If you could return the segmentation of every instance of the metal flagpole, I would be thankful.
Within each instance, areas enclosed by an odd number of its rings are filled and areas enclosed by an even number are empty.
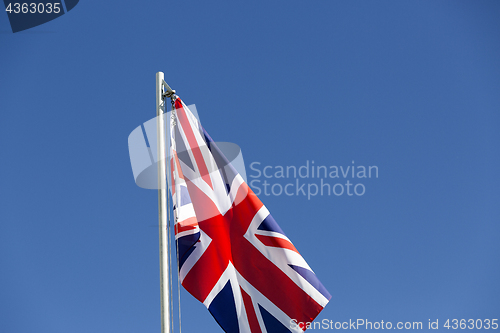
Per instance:
[[[159,217],[159,244],[160,266],[160,281],[161,303],[161,333],[171,333],[170,294],[169,268],[168,261],[168,242],[167,223],[168,197],[166,179],[166,167],[165,120],[164,110],[165,111],[163,86],[164,88],[164,73],[159,71],[156,75],[156,96],[157,130],[158,191]]]

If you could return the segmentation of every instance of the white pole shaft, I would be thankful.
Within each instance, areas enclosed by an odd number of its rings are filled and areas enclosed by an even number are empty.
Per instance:
[[[167,216],[167,204],[166,165],[165,122],[163,92],[164,73],[159,71],[156,75],[156,91],[157,123],[158,173],[158,192],[159,214],[159,244],[160,266],[160,282],[161,304],[161,333],[170,333],[170,329],[171,325],[170,320],[170,293],[169,278],[168,251]]]

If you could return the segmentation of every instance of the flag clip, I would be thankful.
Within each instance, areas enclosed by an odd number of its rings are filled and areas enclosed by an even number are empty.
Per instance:
[[[168,91],[161,96],[164,98],[164,99],[168,97],[169,98],[173,98],[171,97],[175,96],[176,91],[174,90],[170,90],[172,91]]]

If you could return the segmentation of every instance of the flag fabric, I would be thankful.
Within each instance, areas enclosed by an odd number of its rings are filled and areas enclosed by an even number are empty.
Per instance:
[[[331,296],[259,199],[247,185],[181,99],[175,96],[175,108],[170,119],[170,158],[169,162],[175,222],[175,236],[178,254],[179,278],[185,289],[206,306],[223,330],[228,333],[262,333],[301,332],[306,329],[295,324],[299,322],[311,322],[327,304]]]

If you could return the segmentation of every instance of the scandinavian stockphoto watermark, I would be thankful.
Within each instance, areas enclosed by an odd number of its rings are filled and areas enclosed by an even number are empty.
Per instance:
[[[128,146],[131,165],[135,181],[138,186],[147,189],[153,189],[166,188],[171,185],[171,177],[166,178],[167,184],[159,183],[158,178],[158,165],[166,162],[158,157],[158,140],[164,140],[168,148],[171,144],[170,121],[174,115],[171,110],[164,113],[166,121],[164,125],[163,138],[158,138],[157,129],[158,117],[151,118],[133,130],[128,137]],[[206,168],[205,173],[200,172],[199,177],[214,173],[219,174],[223,169],[228,168],[228,164],[235,169],[245,182],[247,181],[246,174],[245,165],[240,147],[237,144],[229,142],[216,142],[212,144],[217,147],[227,160],[223,163],[206,163]],[[193,151],[179,143],[176,148],[176,152],[180,162],[186,167],[193,167],[196,163]],[[189,110],[202,126],[195,104],[187,106]],[[207,144],[200,141],[197,150],[201,148],[208,149]],[[166,159],[170,161],[170,149],[166,149]],[[176,134],[181,141],[182,139],[180,132]]]
[[[225,163],[206,163],[205,173],[201,172],[198,176],[203,177],[207,174],[218,175],[222,170],[230,167],[234,169],[258,196],[302,196],[310,200],[314,197],[322,196],[341,197],[361,197],[367,193],[369,184],[379,178],[379,167],[375,165],[365,165],[357,164],[354,160],[338,165],[325,165],[325,163],[317,163],[313,160],[306,160],[295,165],[269,165],[256,161],[247,164],[250,169],[246,170],[245,165],[240,147],[234,143],[224,142],[211,143],[225,156]],[[158,158],[157,131],[158,118],[156,117],[145,122],[132,131],[128,139],[131,164],[134,177],[137,185],[143,188],[150,189],[167,188],[171,179],[167,177],[167,184],[158,183],[158,165],[166,162]],[[177,156],[184,167],[191,168],[196,164],[195,153],[179,142],[176,148]],[[164,133],[170,133],[162,138],[166,143],[166,147],[170,147],[171,136],[169,126],[165,125]],[[197,120],[201,124],[195,105],[190,105],[189,109]],[[165,119],[172,119],[173,113],[169,111],[165,113]],[[199,144],[208,149],[207,145],[200,140]],[[171,150],[167,149],[166,153],[168,161]],[[179,141],[182,137],[181,133],[177,133]]]
[[[291,165],[286,166],[278,165],[265,165],[260,162],[254,162],[250,164],[249,185],[256,195],[275,196],[305,196],[310,201],[312,197],[319,196],[352,196],[357,197],[365,195],[367,188],[365,184],[368,179],[378,179],[379,175],[379,168],[375,165],[368,166],[362,165],[357,165],[355,161],[351,161],[351,165],[317,165],[314,160],[307,160],[299,166]]]
[[[289,327],[294,330],[300,329],[317,330],[384,330],[388,329],[405,330],[437,330],[441,329],[449,331],[449,329],[456,330],[458,329],[479,330],[483,329],[488,330],[490,329],[495,330],[499,329],[498,319],[478,318],[459,319],[455,318],[447,318],[445,319],[429,319],[426,321],[394,321],[380,320],[376,321],[367,319],[351,319],[342,321],[338,321],[326,319],[319,321],[305,322],[301,322],[294,319],[290,319]]]
[[[358,319],[346,321],[337,321],[326,319],[320,321],[306,322],[300,322],[294,319],[290,319],[290,328],[295,329],[299,328],[303,329],[316,330],[320,329],[325,330],[350,330],[352,329],[357,330],[361,329],[372,330],[384,329],[415,330],[423,329],[423,322],[402,322],[400,321],[393,324],[391,321],[386,321],[382,320],[378,321],[371,321],[367,319]],[[438,325],[437,322],[432,324],[429,319],[429,329],[434,328],[434,325]]]

